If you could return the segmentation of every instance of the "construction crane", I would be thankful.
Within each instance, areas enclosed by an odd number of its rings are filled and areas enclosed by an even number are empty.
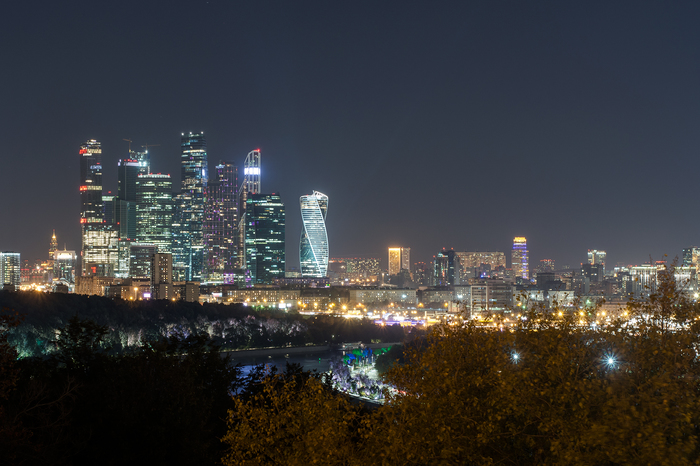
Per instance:
[[[160,146],[160,144],[146,144],[141,146],[141,147],[146,149],[147,152],[149,147],[153,147]]]
[[[131,153],[131,143],[134,142],[130,139],[123,139],[123,140],[128,142],[129,144],[129,153]]]

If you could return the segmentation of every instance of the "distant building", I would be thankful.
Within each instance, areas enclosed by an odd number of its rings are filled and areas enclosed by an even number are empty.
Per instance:
[[[259,148],[248,153],[245,160],[244,165],[243,177],[239,187],[238,197],[239,213],[239,222],[237,234],[238,238],[238,244],[237,248],[238,254],[238,267],[242,269],[246,269],[246,230],[247,226],[245,212],[247,205],[247,199],[250,194],[261,194],[261,152]]]
[[[264,283],[272,283],[275,278],[284,278],[285,274],[285,208],[279,195],[273,194],[247,194],[245,217],[245,260],[247,279],[251,284]]]
[[[516,279],[520,278],[525,281],[529,281],[529,254],[525,237],[515,237],[513,243],[511,255],[511,262],[514,275]]]
[[[82,242],[83,246],[82,257],[82,276],[88,276],[113,277],[118,267],[118,234],[113,225],[102,223],[90,223],[83,225],[83,231]]]
[[[172,183],[170,175],[158,174],[139,174],[136,181],[136,192],[137,206],[136,210],[137,222],[137,241],[156,245],[159,253],[172,253],[172,224],[173,216]]]
[[[504,280],[496,279],[479,279],[474,281],[468,288],[466,299],[462,300],[466,308],[466,310],[472,317],[483,316],[496,312],[509,312],[513,307],[513,300],[515,289],[513,285]]]
[[[354,288],[349,290],[349,304],[361,304],[365,305],[370,304],[394,303],[408,305],[414,305],[417,303],[416,290],[405,289],[366,287]]]
[[[158,248],[155,244],[147,243],[130,243],[130,260],[129,277],[133,279],[150,279],[152,275],[152,256],[158,252]]]
[[[592,250],[588,249],[588,263],[592,265],[602,265],[602,274],[604,277],[605,273],[606,251]]]
[[[8,251],[0,252],[0,290],[4,289],[12,291],[18,290],[21,283],[21,268],[20,253]]]
[[[304,195],[300,197],[300,207],[302,219],[302,229],[299,252],[301,273],[303,278],[322,277],[328,276],[329,254],[329,242],[325,223],[328,207],[328,196],[317,191],[310,195]]]
[[[173,261],[175,268],[180,268],[185,280],[201,280],[204,267],[204,240],[203,233],[205,213],[205,203],[208,180],[208,168],[207,145],[204,133],[181,133],[181,192],[176,198],[175,218],[173,222],[175,248],[172,252],[174,256]],[[158,252],[170,252],[171,249],[164,250]]]
[[[410,252],[410,248],[396,247],[390,247],[388,250],[388,275],[398,275],[403,269],[411,273]]]
[[[437,286],[460,285],[461,281],[461,267],[459,257],[453,249],[440,251],[434,261],[434,285]]]
[[[172,255],[169,253],[154,253],[151,258],[151,290],[153,299],[172,299],[174,295],[172,276]]]
[[[116,265],[116,256],[112,262],[110,247],[114,246],[116,251],[116,243],[112,246],[110,230],[114,229],[110,225],[104,225],[104,211],[102,195],[102,173],[101,156],[102,152],[101,143],[93,139],[87,141],[80,146],[79,154],[80,160],[80,184],[79,188],[81,207],[80,220],[82,232],[81,259],[81,275],[94,274],[110,275],[114,273],[114,269]]]
[[[54,279],[71,283],[75,283],[76,256],[76,252],[67,250],[60,251],[56,250],[53,257]]]
[[[216,167],[213,179],[208,182],[207,197],[204,225],[204,239],[206,254],[206,274],[208,282],[223,283],[226,277],[233,273],[237,266],[237,239],[236,234],[238,223],[238,172],[236,166],[228,162],[220,161]]]

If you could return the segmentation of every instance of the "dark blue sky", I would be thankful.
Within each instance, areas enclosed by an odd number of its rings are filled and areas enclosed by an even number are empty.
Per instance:
[[[221,158],[241,165],[249,149],[263,150],[263,192],[279,192],[287,205],[287,264],[298,266],[299,196],[317,189],[329,196],[328,224],[332,256],[385,255],[389,244],[412,247],[414,260],[427,260],[443,246],[464,250],[508,250],[514,235],[527,236],[532,262],[554,257],[559,265],[581,263],[588,247],[608,250],[608,263],[637,263],[679,253],[682,247],[700,244],[700,219],[696,214],[700,105],[700,2],[623,2],[239,2],[210,0],[182,2],[17,2],[4,6],[0,42],[0,127],[3,133],[0,172],[0,250],[16,250],[29,259],[45,256],[53,227],[61,244],[79,251],[78,146],[89,137],[102,141],[106,189],[116,190],[116,161],[127,154],[127,137],[135,144],[162,144],[152,149],[152,170],[172,174],[179,185],[179,136],[182,131],[205,131],[211,166]]]

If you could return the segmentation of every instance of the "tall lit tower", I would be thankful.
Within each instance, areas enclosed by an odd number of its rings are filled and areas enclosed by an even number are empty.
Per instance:
[[[521,278],[525,280],[529,280],[529,272],[528,253],[526,239],[525,237],[514,237],[511,255],[511,262],[514,275],[515,278]]]
[[[312,195],[304,195],[300,197],[301,217],[303,222],[299,253],[301,273],[302,277],[327,277],[329,257],[329,243],[325,223],[328,205],[328,196],[314,190]]]
[[[246,268],[246,254],[245,250],[246,244],[246,228],[245,211],[247,204],[247,199],[250,194],[261,194],[261,152],[259,148],[248,153],[244,163],[244,175],[240,185],[238,197],[239,205],[239,217],[240,219],[238,227],[238,264],[240,268]]]
[[[181,191],[176,200],[177,211],[174,225],[176,229],[174,241],[173,260],[174,275],[178,276],[178,269],[184,272],[184,280],[201,280],[204,263],[203,223],[204,225],[206,191],[208,180],[208,165],[206,140],[204,134],[200,133],[181,134]]]
[[[207,206],[205,214],[204,234],[207,262],[207,282],[224,282],[227,276],[231,276],[236,266],[236,253],[238,240],[235,233],[238,225],[238,204],[237,167],[231,163],[220,161],[215,170],[215,176],[209,183],[207,190]]]
[[[592,265],[602,265],[602,274],[604,277],[605,273],[606,252],[601,250],[602,251],[596,250],[592,250],[588,249],[588,263]]]
[[[102,154],[101,143],[93,139],[81,145],[79,153],[80,157],[80,188],[81,210],[81,224],[103,223],[102,177],[101,154]]]
[[[52,260],[54,256],[54,254],[58,249],[58,245],[56,236],[54,228],[50,244],[49,256]]]
[[[172,200],[172,183],[170,175],[158,174],[139,174],[136,183],[136,216],[137,222],[136,235],[139,241],[156,245],[158,253],[171,253],[172,241],[172,213],[173,209]]]
[[[394,247],[390,247],[388,250],[388,275],[397,275],[403,270],[410,272],[410,248]]]
[[[245,258],[246,280],[253,284],[259,283],[264,284],[273,282],[275,278],[284,278],[285,274],[285,208],[279,195],[273,194],[251,194],[247,196],[245,216],[245,236],[246,249]]]
[[[80,163],[80,183],[82,244],[81,253],[81,275],[113,276],[117,266],[117,234],[112,225],[104,222],[102,187],[101,143],[93,139],[86,141],[79,149]]]

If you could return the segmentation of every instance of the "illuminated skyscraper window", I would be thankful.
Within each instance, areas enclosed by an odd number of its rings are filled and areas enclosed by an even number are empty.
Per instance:
[[[300,197],[300,202],[302,221],[302,232],[300,242],[300,265],[302,277],[327,277],[329,254],[329,243],[325,223],[328,205],[328,196],[314,190],[312,195],[305,195]]]

